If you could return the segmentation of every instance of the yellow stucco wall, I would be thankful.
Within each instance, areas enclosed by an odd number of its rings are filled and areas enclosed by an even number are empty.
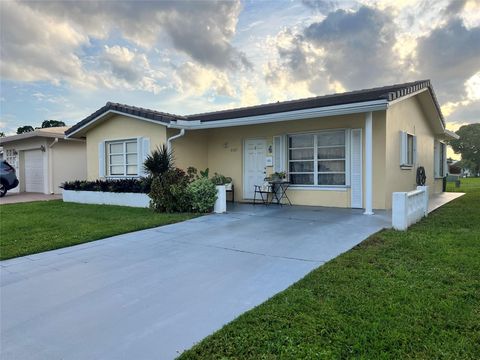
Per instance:
[[[393,104],[387,111],[386,132],[387,138],[387,145],[386,149],[387,153],[386,172],[386,207],[391,209],[392,196],[392,192],[405,191],[410,191],[416,189],[416,170],[419,165],[425,168],[427,179],[427,184],[431,189],[430,194],[441,192],[441,186],[436,186],[438,181],[434,180],[434,133],[415,96]],[[401,146],[400,141],[400,134],[401,130],[417,136],[417,160],[412,169],[402,169],[400,166]]]
[[[61,140],[50,148],[51,156],[49,170],[50,171],[49,176],[52,180],[50,184],[50,191],[57,194],[61,193],[60,185],[65,181],[78,180],[83,180],[87,178],[86,146],[85,142],[75,141],[67,141]]]
[[[240,202],[243,198],[243,144],[246,139],[263,138],[267,140],[267,145],[272,142],[274,136],[310,131],[349,128],[360,128],[364,129],[365,119],[365,114],[348,115],[305,120],[289,121],[275,123],[214,129],[208,129],[208,165],[211,173],[218,172],[233,178],[235,189],[235,196]],[[373,149],[374,155],[374,189],[379,190],[374,193],[374,208],[385,208],[385,183],[384,179],[385,149],[385,112],[375,112],[373,121],[374,127],[374,145]],[[289,196],[294,204],[343,207],[350,207],[350,189],[328,190],[316,189],[312,190],[298,189],[289,190]]]
[[[150,138],[150,149],[152,150],[158,146],[166,143],[166,127],[155,123],[136,119],[121,115],[117,115],[105,121],[94,127],[86,133],[87,145],[87,176],[90,181],[99,178],[98,144],[102,141],[109,140],[128,139],[138,137],[146,137]]]
[[[208,162],[207,158],[208,154],[208,147],[207,130],[196,130],[194,131],[186,131],[185,135],[176,139],[171,142],[175,165],[180,168],[185,170],[189,167],[192,166],[200,170],[205,170],[208,166]],[[178,134],[181,131],[177,129],[167,129],[167,137],[169,138]]]

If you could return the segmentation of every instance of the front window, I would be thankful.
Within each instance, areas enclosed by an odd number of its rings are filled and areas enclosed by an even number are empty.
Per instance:
[[[345,134],[344,130],[339,131],[328,131],[317,133],[293,135],[289,135],[289,174],[291,183],[297,185],[346,185],[346,165]]]
[[[134,176],[138,176],[138,163],[137,140],[126,140],[124,141],[115,141],[106,143],[107,153],[107,168],[108,176],[116,177],[117,176],[129,177]]]

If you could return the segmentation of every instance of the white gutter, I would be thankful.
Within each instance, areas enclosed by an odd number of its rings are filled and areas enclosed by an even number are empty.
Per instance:
[[[178,134],[171,137],[167,139],[167,148],[168,152],[171,152],[172,147],[171,142],[176,139],[181,137],[184,136],[185,132],[185,129],[182,128]]]
[[[55,138],[53,142],[49,145],[49,148],[52,148],[57,142],[58,144],[59,138],[57,138],[59,137]]]
[[[247,125],[306,119],[357,113],[362,113],[382,110],[386,110],[388,106],[388,100],[378,100],[360,103],[347,104],[324,107],[269,114],[221,120],[204,121],[198,120],[182,120],[172,121],[169,126],[173,128],[193,130]]]

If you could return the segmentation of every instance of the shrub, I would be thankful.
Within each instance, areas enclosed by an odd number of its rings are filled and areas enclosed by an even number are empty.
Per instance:
[[[146,172],[152,177],[159,176],[170,170],[174,169],[174,160],[173,153],[167,149],[166,145],[162,145],[162,147],[158,147],[149,155],[147,157],[143,165]]]
[[[205,177],[202,177],[195,180],[188,185],[187,191],[191,202],[191,206],[193,210],[197,212],[204,213],[211,212],[214,206],[215,202],[217,198],[217,193],[216,188],[212,181]]]
[[[215,185],[224,185],[232,182],[232,178],[231,177],[227,177],[221,174],[215,173],[214,172],[214,176],[211,179],[211,180],[214,184]]]
[[[186,212],[191,210],[190,199],[187,190],[190,180],[189,176],[182,170],[177,168],[174,168],[163,173],[162,175],[154,177],[149,195],[151,199],[150,203],[150,207],[157,211],[170,213],[173,212]]]
[[[118,193],[149,193],[151,185],[151,178],[132,178],[128,179],[111,179],[88,181],[80,180],[71,181],[63,183],[60,187],[66,190],[85,191],[113,192]]]

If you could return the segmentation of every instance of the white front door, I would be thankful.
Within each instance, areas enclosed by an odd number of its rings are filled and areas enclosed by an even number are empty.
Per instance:
[[[254,195],[254,185],[262,185],[266,174],[266,139],[251,139],[245,140],[244,149],[244,174],[243,199],[253,199]]]
[[[35,192],[44,193],[44,173],[43,169],[44,165],[43,160],[43,152],[40,150],[29,150],[24,152],[24,164],[25,192]]]

